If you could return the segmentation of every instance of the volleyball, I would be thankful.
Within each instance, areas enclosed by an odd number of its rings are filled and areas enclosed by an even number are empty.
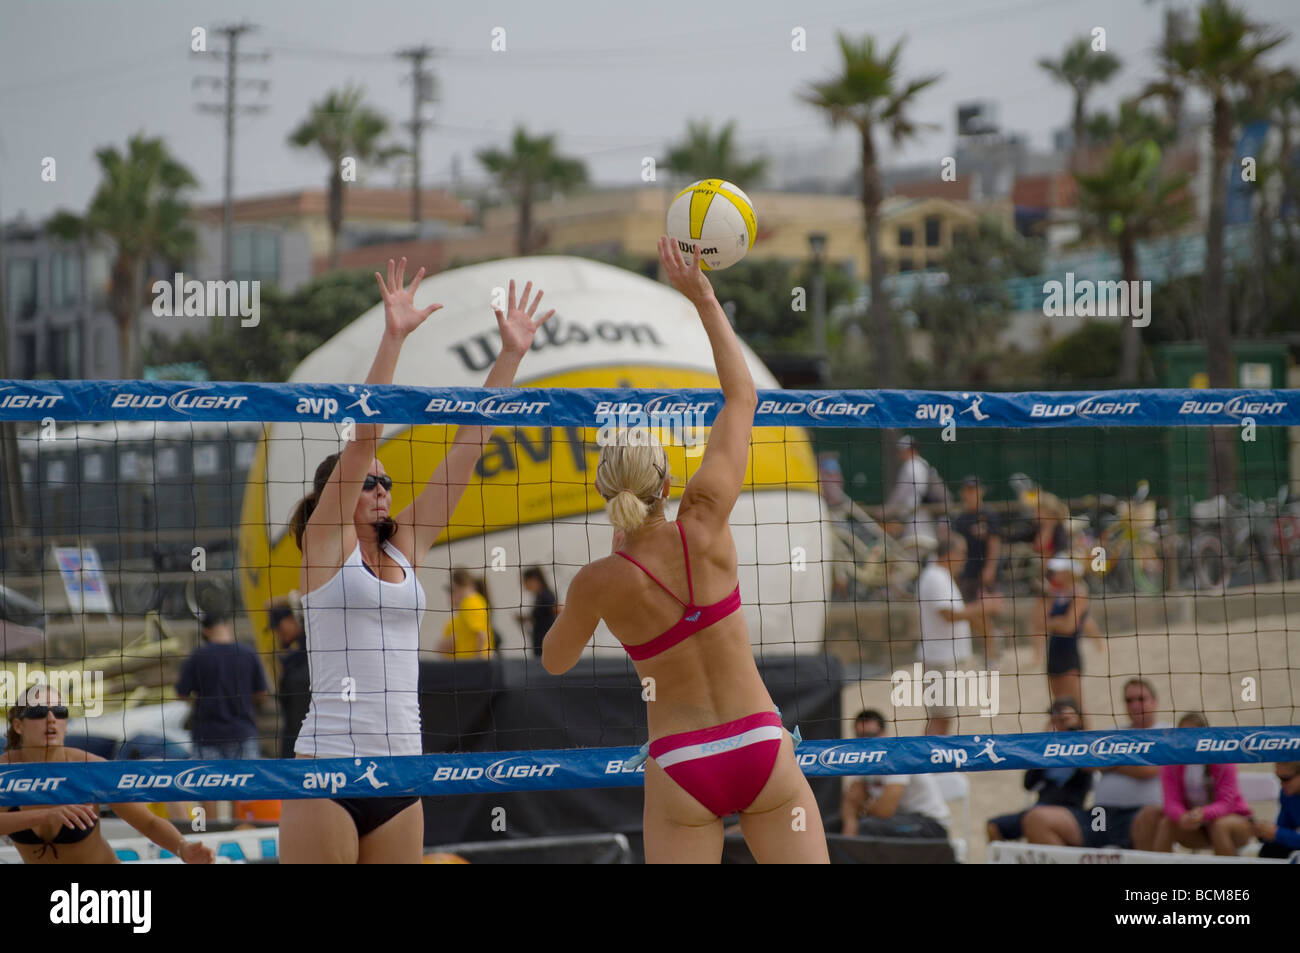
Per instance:
[[[706,270],[721,270],[739,262],[753,246],[757,232],[756,213],[748,196],[734,184],[720,179],[702,179],[684,188],[675,196],[667,211],[666,234],[676,241],[683,254],[689,260],[694,245],[699,245],[702,267]]]

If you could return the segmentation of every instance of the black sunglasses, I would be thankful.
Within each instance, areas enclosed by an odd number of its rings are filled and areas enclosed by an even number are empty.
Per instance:
[[[363,484],[363,491],[368,492],[374,490],[377,485],[382,485],[386,491],[391,491],[393,483],[392,478],[387,475],[378,476],[370,474],[365,477]]]
[[[19,717],[26,720],[44,720],[51,710],[57,719],[67,720],[70,712],[66,706],[55,706],[37,705],[27,707],[21,710]]]

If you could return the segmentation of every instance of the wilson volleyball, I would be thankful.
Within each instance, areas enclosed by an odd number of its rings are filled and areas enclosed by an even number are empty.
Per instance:
[[[667,214],[666,234],[677,242],[684,256],[689,260],[695,245],[699,246],[702,265],[706,270],[722,270],[741,260],[753,245],[757,234],[756,216],[752,203],[743,191],[731,183],[720,179],[704,179],[687,186],[674,197]]]

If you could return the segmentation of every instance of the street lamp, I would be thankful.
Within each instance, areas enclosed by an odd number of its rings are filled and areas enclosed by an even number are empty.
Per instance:
[[[814,348],[816,355],[823,359],[827,354],[826,331],[826,311],[824,269],[824,254],[827,242],[827,234],[823,232],[810,232],[807,237],[813,257],[813,314]]]

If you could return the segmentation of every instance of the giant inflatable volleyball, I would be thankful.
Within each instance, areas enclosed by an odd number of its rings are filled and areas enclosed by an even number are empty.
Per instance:
[[[707,270],[721,270],[739,262],[752,247],[757,234],[756,215],[752,204],[744,192],[731,183],[720,179],[704,179],[691,184],[677,194],[668,208],[666,234],[677,241],[679,247],[688,259],[698,244],[703,268]]]
[[[425,278],[416,295],[417,308],[436,301],[445,305],[407,339],[393,380],[396,385],[479,388],[500,344],[490,304],[492,288],[530,280],[558,312],[541,328],[516,380],[519,387],[717,389],[718,383],[706,334],[692,305],[672,287],[587,258],[541,256],[477,264]],[[522,657],[525,642],[514,614],[525,603],[520,569],[538,564],[562,596],[579,567],[610,552],[612,535],[602,499],[592,487],[598,451],[598,423],[589,427],[500,427],[494,432],[452,519],[419,573],[429,601],[421,632],[421,649],[432,650],[449,616],[448,570],[459,565],[485,577],[502,650]],[[829,553],[813,450],[804,429],[756,428],[746,484],[733,514],[744,608],[755,645],[769,652],[820,652],[829,574],[822,572],[821,553]],[[242,587],[246,608],[257,613],[269,598],[298,588],[300,556],[287,524],[319,461],[339,448],[338,419],[270,424],[250,471],[241,520]],[[393,480],[394,513],[408,504],[442,459],[455,427],[387,425],[378,455]],[[379,302],[303,361],[291,379],[298,383],[363,381],[385,322]],[[667,446],[678,482],[699,466],[698,447]],[[759,389],[779,386],[763,364],[746,348],[745,355]],[[623,653],[603,624],[593,640],[597,655]],[[672,520],[683,487],[675,485],[667,516]],[[796,552],[803,571],[791,571]]]

